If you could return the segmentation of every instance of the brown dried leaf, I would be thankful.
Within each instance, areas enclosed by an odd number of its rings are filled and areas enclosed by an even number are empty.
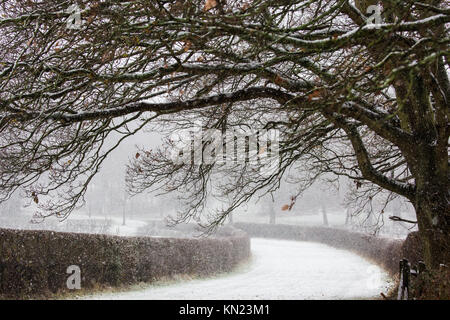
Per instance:
[[[260,155],[264,153],[266,150],[266,148],[265,147],[261,147],[259,151],[259,153]]]
[[[280,77],[282,76],[277,75],[275,78],[274,82],[278,85],[280,85],[280,86],[284,84],[285,82],[286,81],[282,78]]]
[[[184,49],[185,52],[189,51],[192,45],[192,42],[188,40],[188,41],[185,42]]]
[[[216,0],[206,0],[205,4],[204,9],[205,12],[211,9],[216,7],[218,4]]]
[[[94,11],[87,19],[87,24],[92,24],[92,23],[95,19],[96,18],[96,14]]]
[[[241,8],[243,11],[244,11],[250,8],[250,4],[248,2],[244,2]]]
[[[317,98],[321,96],[321,94],[320,90],[317,90],[312,93],[308,95],[308,101],[312,101],[315,98]]]

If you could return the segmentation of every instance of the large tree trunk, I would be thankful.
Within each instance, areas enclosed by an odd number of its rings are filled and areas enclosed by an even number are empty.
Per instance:
[[[417,192],[415,207],[416,211],[419,229],[419,233],[422,240],[423,253],[423,257],[426,263],[433,268],[438,267],[440,263],[449,264],[450,260],[450,239],[449,216],[449,210],[447,200],[445,196],[446,191],[442,190],[430,185],[427,189],[423,189]]]
[[[448,264],[450,261],[450,213],[448,181],[446,163],[442,164],[443,160],[447,161],[447,157],[436,156],[436,153],[428,147],[424,147],[422,152],[418,152],[417,157],[416,192],[414,202],[420,235],[423,247],[423,257],[426,263],[433,268],[438,267],[440,263]]]

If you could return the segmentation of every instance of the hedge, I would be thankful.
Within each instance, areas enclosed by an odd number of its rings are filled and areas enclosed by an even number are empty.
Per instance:
[[[343,229],[315,226],[308,226],[286,225],[278,224],[274,225],[245,223],[234,223],[235,227],[245,231],[252,237],[261,237],[279,239],[316,242],[325,244],[340,249],[345,249],[356,253],[376,263],[382,267],[392,275],[399,273],[399,259],[406,258],[413,262],[420,260],[420,249],[411,249],[417,246],[411,242],[416,240],[417,236],[413,232],[406,240],[378,237]]]
[[[67,291],[66,282],[69,276],[66,272],[69,265],[78,265],[81,270],[81,284],[83,289],[98,286],[115,286],[154,281],[166,277],[183,274],[201,276],[230,271],[235,266],[250,256],[250,240],[244,232],[228,229],[221,232],[221,237],[209,238],[172,238],[126,237],[92,234],[70,233],[46,231],[0,229],[0,295],[4,297],[29,298],[44,296]]]

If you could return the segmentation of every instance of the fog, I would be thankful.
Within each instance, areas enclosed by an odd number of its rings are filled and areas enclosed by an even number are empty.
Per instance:
[[[162,145],[162,136],[149,130],[144,130],[124,141],[118,148],[114,150],[103,164],[100,171],[91,182],[85,197],[85,202],[68,217],[62,220],[56,217],[43,218],[35,214],[38,212],[37,205],[32,201],[23,199],[19,190],[8,201],[0,205],[0,227],[8,227],[22,229],[39,229],[93,233],[104,233],[122,235],[136,235],[138,226],[144,226],[146,221],[161,221],[166,225],[182,206],[176,193],[164,194],[146,192],[131,196],[127,191],[125,183],[125,174],[126,166],[137,153],[137,147],[156,148]],[[256,195],[251,200],[235,210],[225,223],[244,222],[306,225],[322,225],[341,228],[394,238],[404,238],[409,232],[416,230],[415,226],[404,222],[390,221],[389,216],[396,216],[415,221],[415,214],[411,204],[398,197],[387,204],[377,199],[371,202],[370,207],[360,212],[355,209],[355,204],[349,196],[352,192],[353,182],[343,178],[331,181],[325,176],[299,195],[291,209],[286,210],[286,206],[292,202],[292,197],[298,193],[298,186],[294,183],[284,180],[278,190],[269,194]],[[107,146],[111,146],[117,137],[112,137],[107,142]],[[213,200],[213,206],[222,207],[226,205]]]

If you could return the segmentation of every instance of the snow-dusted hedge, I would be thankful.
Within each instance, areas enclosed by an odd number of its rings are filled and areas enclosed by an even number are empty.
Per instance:
[[[264,237],[278,239],[316,242],[326,244],[333,247],[352,251],[376,263],[392,274],[398,273],[399,267],[399,260],[405,257],[412,260],[417,260],[417,257],[410,257],[411,253],[404,250],[404,241],[399,239],[392,239],[372,236],[343,229],[315,226],[279,225],[258,224],[244,223],[236,223],[234,226],[247,232],[250,236],[257,237]]]
[[[82,288],[107,285],[112,286],[142,282],[149,282],[162,278],[179,274],[198,275],[202,276],[228,271],[250,256],[250,240],[244,232],[228,228],[217,237],[188,239],[137,237],[123,237],[103,235],[55,232],[50,231],[18,230],[0,229],[0,296],[6,297],[10,296],[24,298],[65,291],[68,274],[66,273],[68,266],[77,265],[81,270]]]

